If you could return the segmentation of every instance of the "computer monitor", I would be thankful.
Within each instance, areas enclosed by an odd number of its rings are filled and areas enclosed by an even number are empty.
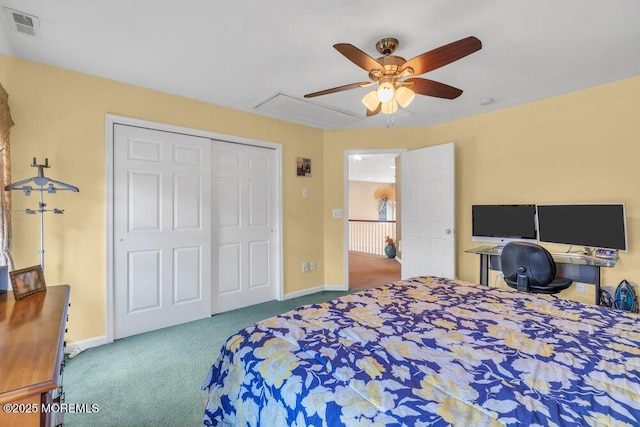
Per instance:
[[[505,205],[472,205],[472,240],[493,243],[502,246],[512,241],[526,241],[537,242],[535,215],[536,211],[534,204],[517,204]]]
[[[543,243],[555,243],[579,246],[627,251],[625,204],[550,204],[548,205],[537,205],[537,216],[539,235],[539,241]]]

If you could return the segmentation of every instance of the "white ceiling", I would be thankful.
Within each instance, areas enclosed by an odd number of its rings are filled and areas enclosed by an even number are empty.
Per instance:
[[[349,180],[374,182],[383,183],[395,183],[395,159],[399,154],[364,154],[360,155],[349,155],[348,168],[348,176]]]
[[[400,0],[392,1],[364,0],[330,0],[311,2],[295,0],[248,0],[223,2],[207,0],[0,0],[0,4],[39,17],[42,39],[34,38],[12,31],[5,16],[0,16],[0,52],[10,55],[225,106],[325,128],[364,127],[396,126],[426,126],[569,92],[640,74],[640,24],[640,0],[480,0]],[[455,101],[419,96],[408,108],[391,118],[382,114],[366,119],[361,99],[369,89],[361,88],[303,101],[304,94],[368,79],[366,73],[333,49],[333,43],[350,43],[376,58],[375,42],[384,37],[397,37],[401,42],[396,54],[407,59],[473,34],[483,42],[482,50],[424,76],[465,90]],[[280,93],[286,96],[270,108],[254,108]],[[480,106],[479,99],[495,98],[493,105]]]

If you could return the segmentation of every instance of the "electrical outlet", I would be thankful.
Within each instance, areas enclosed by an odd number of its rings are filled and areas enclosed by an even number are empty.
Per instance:
[[[309,267],[308,263],[304,262],[302,264],[302,272],[308,272],[309,268]]]
[[[311,270],[315,270],[316,268],[316,263],[315,261],[311,261],[309,264],[309,269]]]
[[[585,293],[585,284],[580,282],[576,282],[576,291],[579,293]]]

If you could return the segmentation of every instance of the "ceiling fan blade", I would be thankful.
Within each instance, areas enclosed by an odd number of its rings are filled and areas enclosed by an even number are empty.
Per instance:
[[[404,81],[405,82],[410,82],[414,84],[410,88],[417,94],[448,99],[454,99],[460,96],[463,92],[462,90],[439,82],[422,78],[411,78]]]
[[[384,66],[375,59],[353,45],[345,43],[342,43],[332,46],[348,59],[369,73],[373,70],[379,70],[384,73]]]
[[[371,111],[372,110],[367,109],[366,114],[366,116],[370,116],[377,115],[381,110],[381,103],[379,103],[377,108],[375,110]]]
[[[357,88],[361,87],[370,86],[372,82],[360,82],[358,83],[354,83],[345,85],[324,90],[304,95],[304,98],[309,98],[329,94],[338,92]]]
[[[413,69],[413,75],[419,75],[434,70],[450,63],[456,61],[481,49],[482,45],[481,41],[473,35],[466,38],[453,42],[417,56],[406,62],[401,68],[401,72],[410,67]]]

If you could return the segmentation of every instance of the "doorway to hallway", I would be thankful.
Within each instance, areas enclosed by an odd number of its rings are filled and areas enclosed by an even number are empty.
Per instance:
[[[396,256],[398,229],[396,209],[396,159],[400,152],[372,150],[365,152],[349,152],[345,157],[347,169],[345,188],[346,196],[346,228],[348,251],[348,256],[346,260],[348,290],[360,290],[380,286],[400,279],[400,263]],[[393,244],[393,253],[386,253],[385,248],[390,240]]]

